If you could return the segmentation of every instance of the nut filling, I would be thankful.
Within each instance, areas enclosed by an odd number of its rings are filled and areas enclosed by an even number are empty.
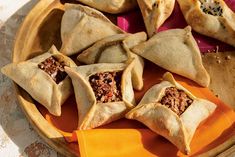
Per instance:
[[[200,9],[201,7],[201,9],[204,13],[209,14],[215,16],[222,16],[223,12],[223,11],[222,7],[221,7],[219,2],[214,0],[200,0],[201,4]]]
[[[193,102],[193,100],[182,90],[180,90],[174,87],[173,87],[166,88],[165,93],[165,94],[160,101],[161,104],[167,106],[169,108],[178,115],[181,115]]]
[[[122,100],[121,87],[121,80],[122,72],[104,72],[102,73],[98,73],[89,77],[89,81],[95,94],[95,95],[97,102],[105,103],[108,102],[115,102],[120,101]]]
[[[67,74],[64,69],[65,64],[63,63],[65,62],[60,62],[54,57],[52,56],[48,58],[44,61],[38,64],[38,67],[50,75],[51,77],[57,84],[64,80],[67,75]]]

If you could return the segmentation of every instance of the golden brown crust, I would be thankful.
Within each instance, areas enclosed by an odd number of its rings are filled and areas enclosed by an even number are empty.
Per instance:
[[[26,61],[18,63],[12,63],[6,66],[1,69],[2,73],[9,77],[25,90],[37,101],[48,109],[50,113],[56,116],[61,116],[61,106],[72,93],[72,85],[69,77],[67,75],[64,80],[57,84],[51,77],[51,76],[44,71],[38,68],[38,64],[48,58],[52,56],[65,63],[66,66],[70,66],[72,67],[77,65],[70,58],[58,52],[54,45],[48,52]]]
[[[165,21],[171,14],[172,13],[174,8],[175,0],[137,0],[139,6],[141,10],[142,15],[144,20],[145,26],[149,37],[153,36],[155,32]]]
[[[101,0],[80,0],[78,1],[89,6],[97,9],[104,12],[115,14],[122,13],[128,11],[137,7],[137,3],[136,0],[120,0],[116,1],[106,0],[99,1]]]
[[[61,32],[62,46],[60,51],[64,54],[69,56],[78,53],[87,48],[93,44],[97,41],[105,37],[112,35],[121,33],[125,33],[125,32],[115,25],[107,18],[100,12],[96,10],[89,7],[77,4],[66,4],[65,7],[65,12],[62,18],[61,27]]]
[[[217,15],[212,15],[205,12],[201,8],[201,2],[198,0],[178,0],[178,2],[185,18],[188,24],[197,32],[202,34],[219,40],[229,44],[233,46],[235,46],[235,15],[233,11],[227,6],[223,0],[215,0],[215,2],[218,2],[221,9],[222,9],[222,13],[221,16]]]
[[[144,67],[144,60],[139,56],[131,52],[130,49],[131,48],[140,43],[146,40],[147,36],[145,32],[138,32],[140,33],[132,34],[119,34],[110,36],[102,39],[97,42],[92,46],[87,49],[80,54],[78,55],[77,59],[81,62],[86,64],[103,63],[122,63],[131,58],[135,58],[135,65],[132,72],[132,79],[133,87],[137,90],[141,90],[143,87],[143,78],[142,78]]]
[[[124,63],[102,63],[82,66],[78,67],[68,68],[66,67],[65,69],[69,76],[71,77],[74,88],[76,101],[77,102],[78,112],[79,116],[78,129],[82,130],[91,129],[111,122],[120,118],[124,117],[125,113],[134,107],[135,101],[134,97],[134,93],[131,81],[131,72],[134,65],[134,61],[130,61],[132,62],[126,64]],[[94,92],[89,82],[89,77],[97,73],[104,72],[116,72],[118,71],[122,71],[121,85],[122,101],[114,102],[106,102],[108,103],[97,102]]]
[[[188,78],[196,82],[201,86],[208,87],[210,82],[210,77],[203,65],[200,51],[195,40],[192,35],[190,26],[183,29],[173,29],[161,32],[156,34],[145,42],[141,43],[133,48],[132,51],[138,55],[142,56],[142,57],[151,61],[157,65],[166,69],[170,71],[178,74]]]
[[[142,99],[138,105],[128,113],[126,114],[126,118],[130,119],[134,119],[139,121],[143,123],[156,133],[162,135],[178,147],[180,151],[186,154],[190,154],[190,143],[196,129],[201,122],[214,112],[216,105],[206,100],[197,98],[193,95],[186,89],[175,81],[172,75],[168,72],[164,74],[162,82],[152,87],[147,91]],[[193,102],[185,111],[185,112],[180,115],[178,115],[169,108],[159,102],[164,95],[165,90],[170,87],[174,87],[178,89],[183,90],[192,100],[193,98]]]
[[[65,4],[65,10],[74,9],[80,10],[82,12],[88,15],[89,16],[96,18],[98,18],[108,22],[112,22],[100,12],[94,9],[87,6],[85,6],[77,4],[78,5],[71,4],[67,3],[69,4]]]

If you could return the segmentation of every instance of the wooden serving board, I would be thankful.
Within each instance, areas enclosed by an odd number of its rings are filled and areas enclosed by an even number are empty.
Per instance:
[[[53,43],[59,49],[61,45],[60,31],[61,19],[64,12],[64,6],[62,1],[56,0],[42,0],[34,7],[25,19],[18,32],[16,37],[15,44],[13,52],[13,62],[19,62],[31,58],[44,52],[48,50]],[[233,52],[209,54],[203,56],[204,65],[205,65],[212,78],[212,81],[210,87],[216,95],[217,93],[221,99],[235,108],[235,86],[235,56]],[[34,128],[39,134],[47,143],[58,151],[66,156],[74,156],[78,155],[75,150],[72,144],[68,144],[64,139],[62,135],[52,126],[47,122],[41,114],[36,107],[34,102],[30,96],[21,88],[15,84],[16,93],[22,109]],[[213,155],[223,152],[230,147],[235,144],[235,139],[233,138],[224,144],[208,153]],[[232,59],[224,59],[228,54]],[[221,60],[219,64],[217,60]],[[220,56],[216,57],[213,56]]]
[[[209,87],[213,92],[216,95],[227,104],[230,105],[235,111],[235,51],[232,51],[228,52],[208,53],[202,55],[203,63],[204,65],[211,77],[211,82]]]
[[[63,5],[57,0],[42,0],[35,6],[27,16],[18,31],[15,42],[13,53],[13,62],[19,62],[33,57],[42,53],[46,51],[50,48],[52,44],[56,45],[57,49],[61,47],[60,33],[60,25],[62,16],[64,12],[63,9]],[[34,103],[32,99],[23,89],[16,85],[15,86],[16,92],[20,105],[26,116],[31,123],[34,128],[45,141],[51,146],[55,149],[62,154],[66,156],[76,156],[76,152],[71,147],[64,139],[62,135],[52,126],[47,122],[38,110]]]

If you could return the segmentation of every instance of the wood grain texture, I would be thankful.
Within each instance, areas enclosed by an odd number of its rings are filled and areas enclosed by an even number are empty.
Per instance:
[[[229,156],[234,157],[235,155],[235,145],[232,146],[232,147],[222,153],[217,156],[218,157],[228,157]]]
[[[53,43],[59,50],[61,45],[60,32],[60,24],[62,16],[64,12],[63,4],[58,0],[42,0],[37,4],[27,16],[19,30],[17,35],[13,52],[13,62],[19,62],[31,58],[44,52],[48,50]],[[210,87],[216,95],[217,93],[221,99],[235,108],[235,86],[235,56],[235,52],[227,52],[225,53],[207,54],[203,56],[203,61],[206,68],[211,76],[211,83]],[[19,86],[15,85],[17,97],[24,112],[34,128],[48,144],[54,148],[58,151],[66,156],[77,156],[76,152],[68,146],[62,135],[45,120],[36,107],[33,101],[29,95],[23,90]],[[214,153],[218,154],[228,149],[229,153],[231,152],[229,144],[229,148],[227,144],[219,146],[219,149],[212,150],[207,153]],[[229,59],[225,57],[229,55],[231,58]],[[235,140],[231,138],[229,142],[233,141]],[[232,151],[235,149],[231,147]]]
[[[199,157],[212,157],[217,156],[217,155],[221,157],[226,157],[222,155],[228,154],[225,156],[228,157],[235,157],[231,155],[235,153],[235,136],[233,136],[233,137],[226,141],[220,145],[209,151],[198,156]]]
[[[211,77],[211,82],[209,87],[213,92],[216,95],[223,101],[227,104],[231,106],[235,111],[235,51],[233,52],[229,51],[231,52],[226,52],[210,53],[204,54],[202,58],[203,58],[203,63],[204,65]]]

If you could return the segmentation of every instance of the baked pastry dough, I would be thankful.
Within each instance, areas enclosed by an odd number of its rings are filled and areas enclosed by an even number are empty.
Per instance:
[[[134,65],[133,60],[130,64],[120,63],[102,63],[82,66],[70,68],[68,67],[64,67],[69,76],[71,77],[74,88],[75,95],[78,109],[79,120],[78,125],[78,129],[82,130],[91,129],[111,122],[125,116],[126,112],[133,108],[135,103],[134,94],[131,81],[131,72]]]
[[[137,4],[136,0],[113,0],[115,1],[111,0],[76,0],[78,1],[85,4],[97,9],[105,12],[114,14],[121,13],[128,11],[136,7],[137,5]]]
[[[34,99],[47,108],[50,113],[56,116],[61,116],[61,106],[65,101],[71,94],[73,90],[72,88],[72,84],[70,79],[67,75],[64,70],[64,66],[76,66],[76,64],[68,57],[58,52],[55,46],[52,46],[50,50],[47,52],[32,59],[23,62],[17,63],[12,63],[7,65],[1,69],[1,72],[10,78],[30,94]]]
[[[144,32],[139,32],[141,33],[131,34],[119,34],[107,37],[95,43],[95,44],[78,55],[77,59],[81,62],[88,64],[101,63],[119,63],[124,62],[130,58],[134,58],[135,60],[135,65],[132,72],[132,79],[133,87],[137,90],[141,90],[143,87],[143,78],[142,78],[144,67],[144,60],[139,56],[131,52],[130,49],[131,48],[136,45],[146,40],[147,38],[146,33]]]
[[[125,32],[116,26],[107,18],[100,12],[96,10],[89,7],[77,4],[65,4],[65,12],[62,18],[61,29],[62,48],[61,48],[60,52],[66,55],[72,55],[78,53],[87,48],[97,41],[105,37],[116,34]]]
[[[186,154],[190,154],[190,143],[197,127],[204,120],[214,112],[216,105],[206,100],[202,99],[196,97],[192,94],[186,89],[174,80],[173,76],[168,72],[163,76],[163,80],[160,84],[155,85],[148,90],[138,105],[132,110],[126,114],[126,118],[130,119],[134,119],[139,121],[143,123],[156,133],[166,138],[170,141],[177,146],[180,151]]]
[[[178,2],[185,18],[188,24],[197,32],[210,37],[220,40],[233,46],[235,46],[235,15],[233,11],[229,8],[223,0],[178,0]]]
[[[174,8],[175,2],[175,0],[137,0],[139,6],[142,14],[147,32],[149,37],[153,36],[155,32],[165,21],[172,13]]]
[[[133,52],[151,61],[161,67],[170,71],[188,78],[196,82],[200,85],[206,87],[210,84],[210,78],[202,63],[202,60],[200,52],[196,42],[192,35],[190,26],[183,29],[173,29],[165,31],[158,33],[151,38],[147,41],[140,44],[136,46],[132,49]]]

